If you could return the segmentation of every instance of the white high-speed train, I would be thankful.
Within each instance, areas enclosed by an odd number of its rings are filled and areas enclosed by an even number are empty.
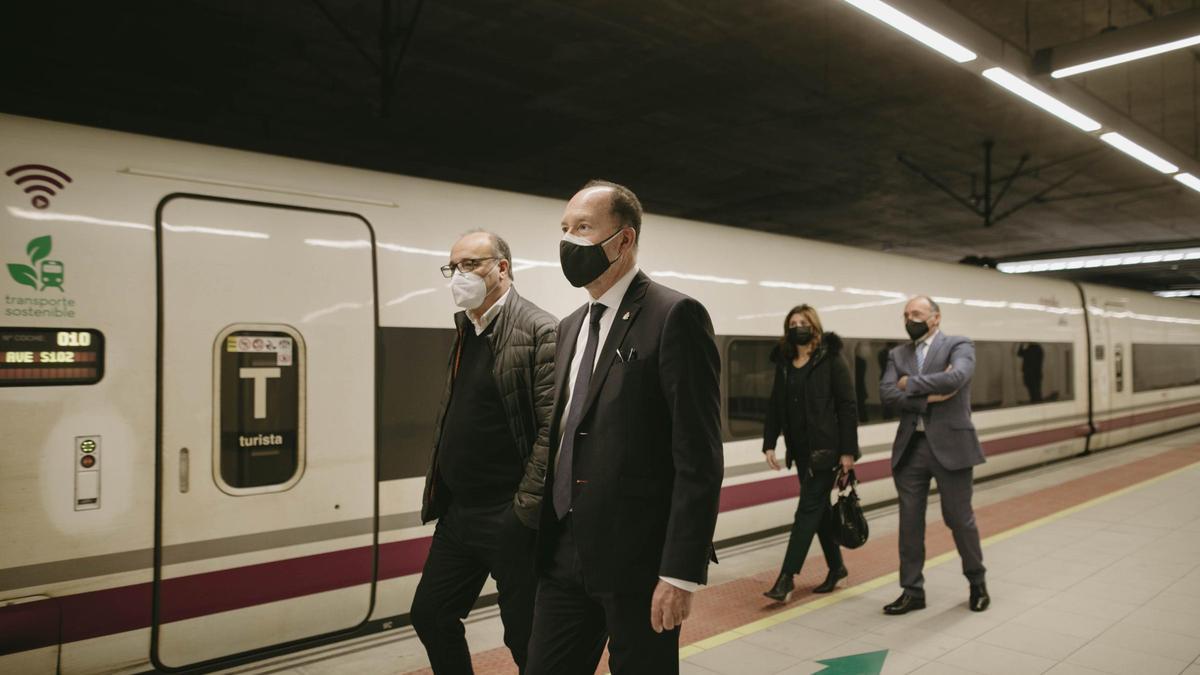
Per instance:
[[[586,300],[562,278],[556,259],[564,198],[555,200],[0,115],[0,252],[4,265],[0,353],[0,673],[84,673],[210,667],[404,624],[432,530],[417,518],[454,310],[439,269],[460,232],[482,226],[507,237],[515,256],[515,280],[523,295],[561,317]],[[894,498],[888,460],[895,413],[879,404],[877,385],[884,350],[903,339],[902,305],[910,294],[929,293],[942,304],[945,330],[976,339],[975,420],[989,458],[978,475],[1003,472],[1200,423],[1200,307],[1134,292],[927,262],[804,240],[650,215],[645,218],[639,264],[652,277],[703,301],[712,315],[721,350],[725,476],[716,539],[727,542],[789,524],[798,490],[796,476],[768,471],[760,453],[762,420],[772,375],[767,356],[789,307],[806,301],[845,339],[859,389],[862,496],[869,503]]]

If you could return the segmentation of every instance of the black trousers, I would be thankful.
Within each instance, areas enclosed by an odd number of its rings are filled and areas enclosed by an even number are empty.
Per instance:
[[[532,624],[536,579],[534,571],[534,543],[536,532],[522,525],[513,513],[511,503],[482,507],[461,507],[452,502],[447,512],[437,523],[430,550],[413,602],[411,613],[413,625],[428,654],[432,669],[438,675],[472,674],[471,658],[462,622],[478,598],[489,572],[496,581],[505,642],[519,668],[524,672]]]
[[[830,496],[837,474],[833,471],[816,471],[811,474],[806,468],[799,470],[800,494],[792,528],[781,571],[785,574],[798,574],[808,554],[814,535],[818,538],[829,570],[839,570],[844,564],[837,538],[830,503]]]
[[[679,628],[655,634],[650,623],[650,608],[654,585],[613,593],[591,592],[585,584],[569,515],[561,527],[552,563],[539,580],[527,675],[590,675],[595,672],[607,640],[609,652],[609,668],[613,675],[670,675],[679,673]]]

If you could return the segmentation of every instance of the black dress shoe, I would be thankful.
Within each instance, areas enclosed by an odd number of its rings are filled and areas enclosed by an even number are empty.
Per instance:
[[[790,598],[794,590],[793,575],[781,572],[773,587],[769,590],[764,592],[764,596],[781,603],[786,603]]]
[[[971,611],[980,612],[985,611],[990,605],[990,598],[985,583],[979,584],[972,584],[970,588],[969,607]]]
[[[909,595],[906,593],[900,596],[897,600],[883,608],[885,614],[892,615],[901,615],[913,611],[923,609],[927,606],[924,599]]]
[[[833,591],[840,580],[845,578],[849,575],[847,570],[844,566],[836,570],[830,570],[825,581],[813,589],[813,593],[829,593]]]

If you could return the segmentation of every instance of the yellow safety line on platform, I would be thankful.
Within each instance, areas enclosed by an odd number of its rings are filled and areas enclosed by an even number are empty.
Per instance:
[[[741,626],[682,647],[678,657],[682,660],[718,646],[772,627],[837,603],[843,600],[864,594],[898,580],[898,572],[892,572],[834,593],[828,596]],[[983,539],[982,545],[987,546],[1002,541],[1073,514],[1196,468],[1196,461],[1185,466],[1034,520]],[[952,550],[926,561],[926,568],[934,567],[957,557],[957,550]]]

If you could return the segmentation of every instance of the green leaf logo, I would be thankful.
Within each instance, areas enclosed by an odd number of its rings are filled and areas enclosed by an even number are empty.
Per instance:
[[[7,267],[12,278],[18,283],[29,286],[35,289],[38,289],[38,280],[34,269],[28,266],[19,264],[8,264]]]
[[[27,246],[27,252],[30,257],[32,263],[36,265],[38,261],[47,257],[51,251],[52,244],[50,235],[46,235],[34,239],[29,242]]]

